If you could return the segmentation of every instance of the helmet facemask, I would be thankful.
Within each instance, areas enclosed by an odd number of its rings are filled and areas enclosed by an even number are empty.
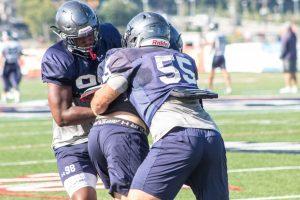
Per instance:
[[[63,38],[66,43],[67,47],[69,51],[75,54],[83,57],[90,58],[93,60],[96,59],[95,54],[96,45],[98,40],[99,31],[98,30],[91,27],[86,27],[88,28],[86,32],[80,34],[80,33],[76,36],[70,36],[70,35]]]

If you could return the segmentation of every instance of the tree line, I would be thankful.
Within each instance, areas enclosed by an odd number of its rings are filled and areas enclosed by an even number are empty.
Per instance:
[[[259,13],[263,8],[269,12],[267,13],[281,13],[282,15],[285,13],[292,13],[299,10],[299,5],[300,1],[288,0],[162,0],[99,0],[98,7],[95,8],[97,13],[102,21],[114,23],[113,24],[118,27],[124,27],[131,18],[146,7],[151,10],[172,15],[178,14],[178,8],[183,7],[184,16],[190,14],[190,10],[193,6],[196,14],[208,12],[209,9],[221,10],[223,12],[227,12],[232,4],[236,8],[236,12],[243,13],[245,12],[250,13]],[[48,40],[55,37],[50,32],[49,26],[55,24],[54,20],[56,11],[63,1],[64,0],[17,0],[16,4],[17,13],[29,27],[31,33],[34,38],[43,36],[42,37]]]

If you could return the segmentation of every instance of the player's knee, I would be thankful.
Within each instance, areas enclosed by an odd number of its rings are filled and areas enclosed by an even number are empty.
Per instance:
[[[130,189],[128,196],[128,199],[131,200],[159,200],[159,198],[157,198],[147,193],[140,190],[134,189]]]
[[[97,177],[93,174],[87,173],[80,173],[70,177],[63,182],[66,190],[72,200],[95,200],[97,196],[96,194],[96,190],[95,189],[97,181]]]
[[[128,200],[128,197],[124,195],[114,192],[114,200]]]
[[[91,187],[85,187],[83,188],[82,188],[74,192],[71,198],[73,200],[97,200],[97,195],[95,189]]]

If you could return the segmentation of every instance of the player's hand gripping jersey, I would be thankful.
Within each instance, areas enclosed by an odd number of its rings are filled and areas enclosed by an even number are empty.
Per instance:
[[[132,88],[128,91],[129,99],[135,107],[141,117],[150,128],[150,131],[155,141],[159,139],[170,130],[176,126],[200,128],[218,130],[215,124],[208,115],[202,108],[197,99],[190,100],[185,98],[181,99],[180,98],[171,96],[171,91],[176,88],[185,89],[198,89],[197,82],[197,72],[196,65],[193,59],[187,55],[174,50],[163,48],[143,47],[145,48],[138,48],[116,49],[108,51],[106,59],[103,81],[116,86],[122,83],[122,87],[118,87],[122,93],[127,87]]]
[[[119,32],[110,24],[101,24],[99,28],[100,30],[99,39],[96,48],[97,60],[86,59],[79,56],[75,56],[68,51],[63,41],[56,43],[47,50],[42,60],[42,79],[44,82],[70,86],[72,87],[73,99],[73,104],[81,106],[89,106],[89,103],[84,103],[79,101],[80,96],[86,89],[98,85],[102,81],[97,79],[97,67],[99,63],[104,57],[105,53],[112,48],[117,48],[121,46],[121,41]],[[92,125],[92,124],[77,125],[75,126],[60,127],[54,122],[54,127],[53,146],[56,148],[70,144],[74,144],[87,142],[87,135]]]

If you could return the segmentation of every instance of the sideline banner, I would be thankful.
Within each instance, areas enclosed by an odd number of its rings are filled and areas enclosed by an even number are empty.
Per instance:
[[[225,51],[226,67],[229,72],[251,72],[255,73],[270,72],[282,72],[283,70],[282,62],[279,57],[280,53],[280,43],[267,44],[255,42],[249,43],[238,43],[228,44]],[[184,47],[184,52],[188,54],[196,60],[197,66],[199,72],[208,72],[211,70],[211,66],[213,57],[213,52],[209,45],[201,46],[198,45],[192,46],[189,45]]]

